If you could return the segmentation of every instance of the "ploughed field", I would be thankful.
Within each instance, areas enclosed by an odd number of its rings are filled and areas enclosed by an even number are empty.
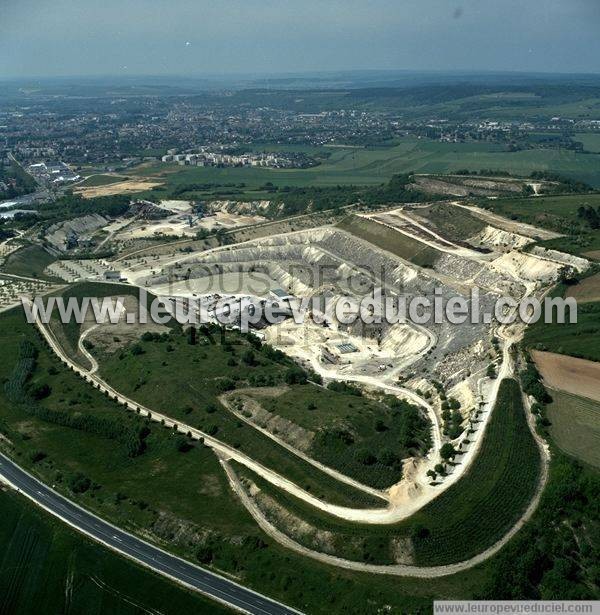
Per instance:
[[[589,398],[600,402],[600,363],[559,354],[548,352],[533,351],[532,356],[544,380],[545,385],[550,388]]]

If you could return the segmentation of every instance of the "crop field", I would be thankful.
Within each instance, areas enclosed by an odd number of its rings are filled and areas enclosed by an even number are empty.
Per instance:
[[[276,186],[305,186],[370,185],[383,183],[396,174],[411,172],[424,173],[449,173],[466,168],[474,170],[491,169],[505,171],[518,176],[526,176],[536,170],[551,170],[600,187],[600,156],[595,154],[581,154],[568,150],[525,150],[517,152],[508,152],[503,146],[489,143],[445,143],[433,140],[407,137],[390,146],[357,147],[343,147],[329,148],[330,155],[321,165],[307,169],[231,168],[201,167],[181,167],[167,163],[144,165],[128,173],[165,182],[164,193],[185,184],[213,184],[238,186],[245,198],[252,198],[250,191],[259,189],[268,182]],[[324,148],[310,149],[302,148],[307,153],[322,159]],[[160,187],[155,193],[160,195],[164,190]],[[283,148],[278,145],[272,145],[277,151]]]
[[[441,253],[435,249],[377,222],[361,217],[351,216],[344,219],[335,226],[339,228],[394,254],[417,265],[424,267],[432,266]]]
[[[532,355],[546,385],[551,388],[564,391],[600,401],[600,363],[568,356],[546,352],[533,351]]]
[[[582,142],[585,150],[586,151],[594,153],[600,153],[600,132],[591,132],[587,133],[576,133],[574,136],[575,140]]]
[[[84,613],[92,615],[133,615],[154,610],[173,615],[183,612],[220,615],[230,612],[215,603],[179,588],[78,535],[44,513],[33,508],[25,499],[10,493],[0,491],[0,508],[3,512],[0,527],[0,580],[0,613],[26,615],[38,615],[42,604],[44,613]]]
[[[252,479],[283,507],[318,530],[331,531],[334,536],[335,554],[341,557],[374,563],[387,564],[395,563],[394,544],[408,541],[413,563],[423,566],[443,565],[463,561],[486,549],[503,536],[524,511],[534,494],[538,484],[541,460],[539,451],[527,424],[519,384],[514,380],[508,379],[502,382],[498,399],[484,437],[481,450],[466,474],[456,483],[406,521],[392,526],[368,526],[336,520],[328,515],[315,513],[296,499],[272,488],[253,475]]]
[[[551,390],[552,402],[547,408],[547,415],[551,423],[549,430],[552,437],[558,447],[566,453],[597,468],[600,468],[600,403],[587,398],[556,390]]]
[[[577,322],[568,322],[561,324],[556,322],[544,323],[543,319],[528,327],[525,334],[524,342],[527,347],[537,350],[557,353],[594,361],[600,361],[600,346],[598,342],[600,333],[600,303],[596,302],[580,304],[577,310]]]
[[[22,248],[8,256],[8,257],[1,270],[9,274],[42,279],[50,281],[56,281],[52,276],[47,276],[43,273],[45,268],[57,260],[56,258],[44,250],[41,246],[35,245],[29,245]]]
[[[493,414],[486,431],[480,452],[465,476],[442,495],[426,506],[413,522],[431,528],[429,537],[417,539],[415,547],[419,561],[439,564],[456,561],[459,554],[462,559],[470,557],[500,538],[526,508],[537,487],[541,463],[540,453],[528,426],[522,402],[520,387],[516,381],[509,379],[502,382]]]
[[[309,454],[317,460],[373,487],[385,489],[399,481],[402,475],[401,459],[425,452],[430,444],[429,425],[421,416],[418,408],[393,398],[393,406],[349,393],[342,394],[308,384],[292,386],[279,396],[256,397],[263,408],[274,414],[285,418],[307,430],[313,437],[310,443]]]

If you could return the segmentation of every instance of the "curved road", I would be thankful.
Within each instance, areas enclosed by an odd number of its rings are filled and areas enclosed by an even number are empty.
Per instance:
[[[9,484],[31,500],[64,522],[96,541],[134,561],[190,589],[195,590],[241,612],[257,615],[291,615],[299,612],[205,569],[201,568],[144,541],[139,538],[116,527],[85,510],[48,487],[0,453],[0,480]]]

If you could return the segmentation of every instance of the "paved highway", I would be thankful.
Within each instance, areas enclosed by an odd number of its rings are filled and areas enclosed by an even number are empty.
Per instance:
[[[0,453],[0,478],[9,483],[33,501],[66,523],[95,540],[150,569],[194,590],[198,591],[237,610],[254,615],[283,615],[298,614],[299,612],[242,586],[228,579],[194,565],[162,550],[104,521],[52,490],[18,466],[5,456]]]

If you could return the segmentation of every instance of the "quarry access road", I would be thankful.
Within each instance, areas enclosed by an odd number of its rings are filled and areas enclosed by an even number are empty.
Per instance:
[[[220,460],[232,488],[255,521],[266,534],[281,545],[305,557],[340,568],[359,572],[386,575],[427,579],[439,578],[466,571],[484,562],[498,553],[519,531],[532,517],[539,505],[547,481],[550,455],[546,445],[536,432],[531,417],[528,417],[528,423],[538,445],[542,459],[541,471],[537,486],[529,505],[522,515],[501,539],[485,550],[471,558],[454,564],[438,566],[423,567],[406,564],[381,565],[369,564],[342,558],[312,550],[300,544],[281,531],[270,522],[246,492],[234,470],[226,460]]]
[[[231,399],[236,395],[240,397],[246,396],[253,391],[244,389],[243,391],[233,391],[220,396],[219,400],[227,410],[238,419],[262,434],[304,461],[320,470],[322,472],[329,475],[336,480],[349,485],[372,496],[383,500],[389,503],[389,498],[383,490],[376,489],[349,477],[342,473],[319,462],[268,430],[253,422],[243,414],[235,409]]]
[[[97,375],[91,373],[74,362],[65,352],[49,329],[36,318],[36,324],[40,332],[52,350],[65,365],[100,391],[131,411],[139,410],[139,414],[162,424],[168,428],[176,429],[179,433],[191,435],[192,439],[199,440],[226,458],[232,459],[245,466],[272,484],[312,506],[339,518],[352,521],[381,524],[393,523],[404,515],[400,510],[390,507],[378,509],[355,509],[324,502],[301,488],[293,482],[271,470],[235,448],[189,425],[182,423],[139,404],[134,400],[118,392]]]
[[[89,371],[90,375],[94,374],[98,371],[99,367],[97,361],[93,355],[89,352],[85,346],[84,342],[88,335],[93,331],[98,328],[99,324],[95,324],[89,328],[84,331],[81,335],[78,341],[78,349],[82,354],[89,362],[91,366]]]
[[[275,486],[305,502],[310,506],[344,520],[368,524],[392,524],[407,518],[445,490],[445,484],[434,488],[427,485],[423,487],[426,492],[423,496],[397,505],[390,501],[386,508],[353,508],[337,505],[322,501],[283,476],[264,466],[239,450],[189,425],[179,422],[168,416],[141,405],[134,400],[118,392],[96,374],[92,374],[73,361],[66,353],[49,328],[37,317],[35,322],[40,332],[52,350],[63,363],[101,392],[106,394],[132,412],[139,410],[139,415],[149,417],[152,421],[161,423],[168,428],[176,429],[179,433],[188,434],[195,440],[202,440],[204,444],[227,458],[238,462],[254,472]]]
[[[523,395],[525,413],[528,426],[538,447],[541,459],[540,474],[536,488],[526,509],[520,517],[501,539],[480,553],[469,559],[449,565],[423,567],[406,564],[378,565],[349,560],[313,550],[300,544],[272,524],[266,517],[256,503],[248,494],[234,470],[225,458],[220,458],[220,462],[225,471],[232,488],[261,529],[274,540],[283,546],[301,555],[326,564],[349,570],[367,573],[427,579],[443,577],[466,571],[484,562],[498,553],[520,530],[532,517],[539,506],[549,475],[550,449],[548,445],[537,432],[534,417],[530,410],[529,399]],[[502,326],[497,329],[498,337],[504,341],[503,358],[491,397],[494,404],[502,379],[516,375],[510,349],[522,338],[524,327],[513,329],[509,326]],[[473,459],[484,437],[481,432],[476,445],[469,452]],[[484,425],[491,415],[492,405],[484,420]],[[468,465],[463,458],[463,465]]]

